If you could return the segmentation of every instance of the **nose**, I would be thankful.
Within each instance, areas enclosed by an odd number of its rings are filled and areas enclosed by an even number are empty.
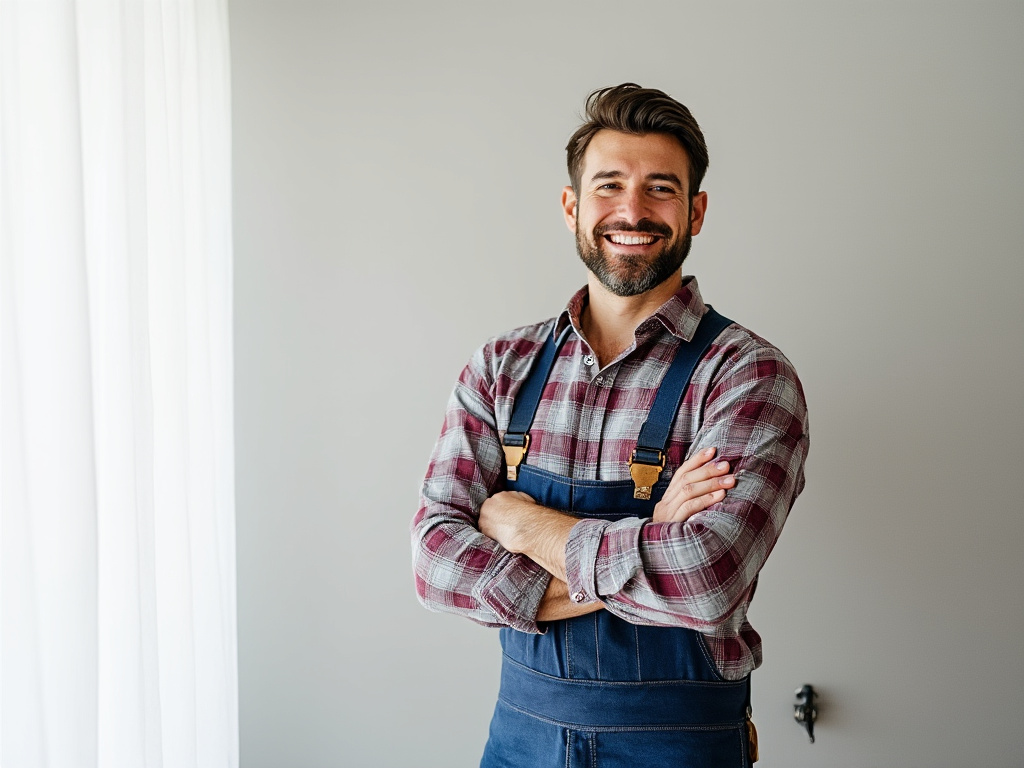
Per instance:
[[[641,188],[631,188],[626,190],[619,196],[617,213],[626,221],[633,225],[637,224],[641,219],[648,218],[651,212],[645,195],[645,191]]]

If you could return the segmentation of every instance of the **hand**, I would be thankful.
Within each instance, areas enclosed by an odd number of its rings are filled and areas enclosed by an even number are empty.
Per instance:
[[[726,494],[726,490],[735,486],[735,476],[727,474],[729,467],[727,461],[715,462],[713,458],[716,449],[710,448],[696,454],[683,463],[675,472],[663,497],[655,507],[653,518],[654,522],[681,522],[722,500]]]
[[[567,581],[565,562],[565,550],[572,527],[578,522],[577,518],[536,503],[533,498],[524,493],[504,491],[496,494],[486,500],[481,507],[478,523],[480,531],[497,542],[509,552],[526,555],[557,579]]]
[[[522,516],[538,506],[532,497],[525,493],[513,491],[502,491],[486,499],[480,509],[478,524],[479,530],[511,552],[518,551],[516,544],[517,523],[521,522]]]

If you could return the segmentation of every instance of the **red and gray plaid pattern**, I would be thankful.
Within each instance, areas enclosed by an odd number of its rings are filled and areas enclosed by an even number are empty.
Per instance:
[[[777,540],[789,510],[804,484],[803,467],[808,447],[807,413],[801,385],[791,364],[774,346],[735,323],[725,330],[698,365],[673,427],[664,479],[691,453],[713,446],[730,463],[738,482],[723,501],[683,523],[653,523],[649,519],[585,520],[573,527],[566,550],[569,590],[603,602],[607,610],[633,623],[688,627],[702,632],[716,665],[726,679],[739,679],[761,664],[761,640],[745,618],[758,573]],[[421,504],[412,526],[416,589],[422,603],[429,609],[456,613],[483,624],[537,633],[536,611],[551,576],[525,556],[512,554],[477,530],[478,510],[485,499],[505,486],[500,436],[509,423],[512,403],[547,335],[571,322],[579,335],[580,316],[588,295],[584,287],[556,320],[521,328],[488,341],[473,357],[457,381],[422,489]],[[534,422],[526,463],[561,475],[588,480],[629,480],[628,461],[659,385],[681,340],[690,340],[705,309],[695,278],[687,277],[681,290],[636,329],[635,343],[601,371],[578,335],[571,335],[559,353]]]

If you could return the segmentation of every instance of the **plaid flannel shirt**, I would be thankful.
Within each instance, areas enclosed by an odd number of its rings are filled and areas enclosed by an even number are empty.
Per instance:
[[[510,553],[477,530],[478,511],[486,498],[505,488],[501,436],[509,422],[513,401],[546,337],[570,323],[575,327],[556,360],[532,428],[526,463],[571,478],[614,481],[630,479],[628,461],[659,385],[681,341],[691,339],[705,310],[695,279],[687,276],[681,289],[636,329],[634,344],[601,370],[580,331],[580,317],[589,295],[583,287],[555,320],[524,327],[490,340],[476,352],[456,383],[422,489],[420,507],[412,523],[415,581],[419,599],[429,609],[459,614],[489,626],[508,626],[524,632],[543,632],[535,617],[551,575],[525,556]],[[690,627],[702,633],[720,673],[727,679],[739,679],[761,664],[761,639],[745,618],[758,574],[778,538],[790,508],[804,485],[803,467],[808,447],[808,426],[804,394],[793,367],[777,348],[735,323],[719,336],[697,367],[674,422],[663,480],[693,452],[714,446],[738,479],[723,501],[681,523],[655,523],[649,519],[581,520],[571,531],[565,554],[570,595],[582,592],[588,601],[600,600],[611,613],[635,624]]]

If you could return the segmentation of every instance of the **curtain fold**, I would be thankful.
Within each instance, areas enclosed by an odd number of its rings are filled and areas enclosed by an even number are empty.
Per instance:
[[[2,250],[2,518],[0,522],[0,764],[7,766],[236,766],[238,751],[234,524],[229,60],[226,1],[1,0],[0,17],[0,246]]]

